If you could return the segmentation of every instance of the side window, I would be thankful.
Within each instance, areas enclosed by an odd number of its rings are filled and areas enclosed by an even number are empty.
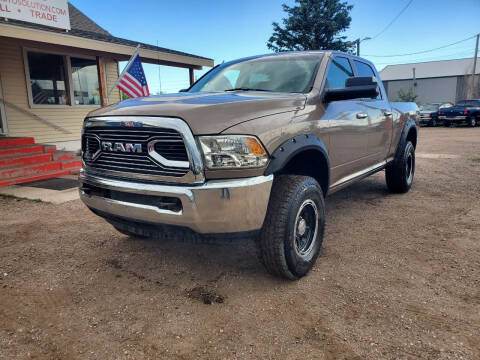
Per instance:
[[[381,81],[380,80],[375,74],[374,70],[368,64],[355,60],[354,59],[355,68],[356,66],[358,76],[362,77],[363,76],[372,76],[377,77],[377,81]],[[377,99],[382,99],[381,94],[377,95]]]
[[[335,57],[331,62],[327,74],[325,88],[341,88],[345,87],[345,83],[346,79],[353,76],[353,72],[350,64],[347,58],[341,57]]]

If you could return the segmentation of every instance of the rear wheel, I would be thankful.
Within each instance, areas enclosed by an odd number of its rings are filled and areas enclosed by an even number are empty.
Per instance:
[[[271,274],[291,280],[296,280],[306,275],[312,268],[319,254],[323,240],[325,221],[325,209],[322,189],[315,179],[306,176],[288,175],[283,175],[275,178],[271,193],[271,196],[265,221],[259,239],[260,253],[263,264]]]
[[[432,118],[431,123],[430,121],[430,126],[435,127],[437,126],[437,122],[435,118]]]
[[[469,126],[471,127],[475,127],[476,125],[476,118],[472,116],[471,118],[470,116],[469,122]]]
[[[411,141],[407,141],[402,152],[398,154],[393,162],[388,165],[386,169],[386,181],[389,191],[396,193],[404,193],[408,192],[412,185],[415,171],[415,149]]]

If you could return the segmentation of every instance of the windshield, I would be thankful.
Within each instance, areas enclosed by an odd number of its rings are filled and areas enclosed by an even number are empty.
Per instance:
[[[464,101],[459,101],[457,104],[457,106],[463,106],[476,107],[480,106],[480,101],[474,100],[462,100]]]
[[[433,112],[438,110],[439,106],[439,104],[426,104],[419,107],[420,111],[431,111]]]
[[[311,90],[322,55],[285,56],[272,56],[243,61],[238,63],[221,65],[208,73],[190,88],[188,92],[218,92],[238,90],[250,90],[291,93],[304,93]]]

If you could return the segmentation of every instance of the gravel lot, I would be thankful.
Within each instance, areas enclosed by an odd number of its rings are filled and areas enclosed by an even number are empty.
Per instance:
[[[323,251],[312,273],[298,282],[286,282],[268,276],[257,260],[254,245],[248,242],[220,245],[207,245],[132,239],[118,233],[109,225],[89,212],[78,200],[59,205],[12,199],[0,199],[0,359],[199,359],[480,359],[480,163],[471,159],[480,157],[480,128],[422,128],[419,140],[416,177],[412,190],[407,195],[391,195],[387,193],[382,172],[327,198],[327,228]]]

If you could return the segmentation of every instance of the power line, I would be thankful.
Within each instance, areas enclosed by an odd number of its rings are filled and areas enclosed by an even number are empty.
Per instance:
[[[410,6],[413,1],[414,0],[410,0],[406,5],[405,7],[401,9],[401,10],[393,19],[390,23],[388,23],[386,27],[376,35],[371,38],[370,40],[376,39],[376,38],[384,33],[397,19],[401,16],[403,12],[405,12],[408,7]]]
[[[416,52],[404,54],[386,55],[364,55],[362,56],[379,57],[392,57],[407,56],[421,54],[430,52],[442,49],[451,46],[464,42],[476,37],[476,34],[472,36],[467,38],[456,42],[439,47],[427,50]]]
[[[405,60],[408,62],[403,62],[399,63],[390,61],[391,62],[375,62],[375,65],[392,65],[411,64],[421,62],[437,61],[448,60],[456,60],[468,58],[471,58],[471,50],[466,51],[435,56],[434,57],[418,58]],[[449,58],[453,56],[457,56],[454,58]],[[445,59],[447,57],[450,59]],[[466,56],[468,57],[463,57]]]

